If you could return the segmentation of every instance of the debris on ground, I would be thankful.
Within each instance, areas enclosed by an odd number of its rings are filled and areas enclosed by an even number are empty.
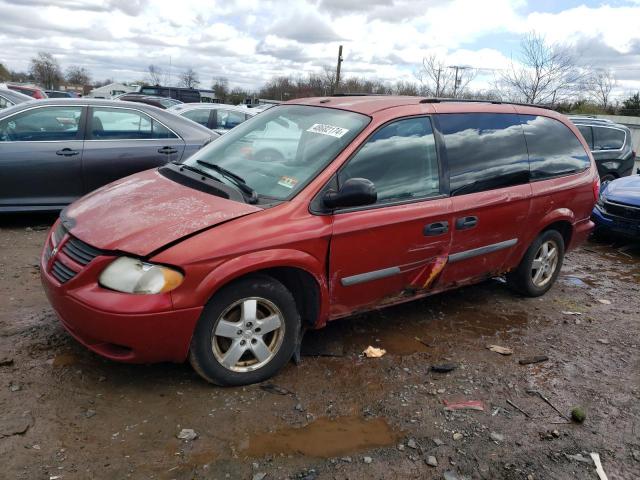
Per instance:
[[[27,432],[27,431],[31,426],[33,422],[33,418],[29,414],[10,416],[6,417],[3,413],[3,419],[0,425],[0,438],[9,437],[15,435],[21,435]]]
[[[12,366],[14,362],[15,361],[11,358],[5,357],[0,357],[0,367],[7,366]]]
[[[366,464],[371,464],[373,460],[372,457],[366,456],[364,457],[363,458],[363,462]]]
[[[527,393],[538,396],[550,406],[562,417],[567,420],[569,420],[569,418],[560,410],[545,396],[539,391],[537,390],[527,389]]]
[[[379,358],[385,355],[386,354],[386,350],[384,349],[371,346],[368,346],[363,352],[364,355],[368,358]]]
[[[89,410],[86,410],[85,415],[86,418],[91,418],[96,415],[96,411],[91,409],[87,409]]]
[[[266,473],[262,472],[257,472],[252,476],[252,480],[264,480],[267,475]]]
[[[454,370],[458,367],[458,365],[454,363],[447,363],[443,364],[432,365],[430,369],[434,372],[441,373],[446,373],[450,372]]]
[[[598,302],[605,305],[611,305],[612,302],[610,300],[604,299],[597,299]]]
[[[418,448],[417,444],[414,439],[409,439],[407,443],[407,445],[409,448],[416,449]]]
[[[596,472],[600,480],[608,480],[608,478],[602,466],[599,454],[594,452],[593,451],[590,455],[594,463],[596,468]]]
[[[502,355],[509,355],[513,354],[513,350],[510,348],[497,345],[488,345],[487,348],[491,351],[498,353]]]
[[[445,406],[445,410],[449,411],[460,410],[470,410],[485,411],[485,406],[483,402],[477,400],[473,400],[454,402],[450,402],[445,399],[443,402]]]
[[[520,412],[527,417],[530,417],[530,415],[525,411],[510,400],[507,399],[506,402]]]
[[[524,358],[519,360],[519,364],[521,365],[525,365],[539,363],[544,362],[549,360],[548,356],[542,355],[536,355],[538,356],[526,357]]]
[[[192,429],[183,429],[177,434],[177,438],[182,440],[189,441],[195,440],[198,436],[198,434]]]
[[[288,395],[295,395],[295,393],[283,387],[276,385],[272,383],[267,383],[269,384],[260,385],[260,389],[272,394],[276,394],[285,396]]]
[[[564,453],[564,454],[567,459],[576,461],[584,463],[593,464],[592,458],[588,458],[579,453],[572,455]]]
[[[445,471],[443,475],[444,480],[459,480],[459,478],[455,472],[451,471]]]
[[[426,460],[426,464],[433,467],[437,467],[438,465],[438,463],[436,457],[432,455],[429,455]]]
[[[567,315],[574,316],[578,316],[582,315],[582,312],[572,311],[562,311],[562,314]]]
[[[496,432],[490,432],[490,437],[493,441],[498,442],[503,442],[505,438],[504,435]]]
[[[596,340],[598,341],[598,342],[604,345],[609,345],[609,340],[601,338]]]
[[[463,438],[463,434],[458,432],[455,432],[453,435],[453,440],[457,441]]]
[[[586,418],[586,413],[584,409],[580,407],[574,407],[571,411],[571,418],[578,423],[583,423]]]

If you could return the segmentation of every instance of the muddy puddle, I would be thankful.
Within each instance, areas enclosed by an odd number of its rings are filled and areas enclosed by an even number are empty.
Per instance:
[[[253,435],[247,439],[245,444],[241,445],[239,451],[243,455],[256,458],[271,455],[290,454],[321,458],[325,458],[349,454],[363,450],[391,445],[398,440],[400,434],[392,429],[384,419],[378,418],[369,420],[356,416],[332,418],[321,418],[301,428],[289,428]]]

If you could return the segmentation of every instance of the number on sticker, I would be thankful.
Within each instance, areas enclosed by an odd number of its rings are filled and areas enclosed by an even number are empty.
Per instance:
[[[346,134],[349,130],[341,127],[323,124],[313,124],[306,132],[316,133],[335,137],[340,138]]]

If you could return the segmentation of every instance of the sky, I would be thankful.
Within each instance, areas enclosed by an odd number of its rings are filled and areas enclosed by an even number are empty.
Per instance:
[[[488,88],[492,78],[517,58],[520,39],[528,32],[535,31],[550,41],[574,47],[580,62],[599,68],[612,70],[618,81],[617,97],[640,90],[640,0],[614,0],[607,2],[570,0],[170,0],[0,0],[0,62],[13,70],[27,70],[30,59],[40,51],[52,52],[64,69],[73,65],[87,67],[95,81],[109,78],[121,81],[148,80],[148,64],[156,64],[171,76],[167,82],[176,83],[179,73],[191,67],[198,73],[202,87],[209,87],[214,77],[227,77],[230,85],[254,90],[275,75],[295,75],[321,71],[325,65],[335,69],[338,46],[344,45],[342,75],[389,81],[416,81],[415,73],[425,56],[437,54],[449,65],[462,65],[482,69],[470,87],[477,89]]]

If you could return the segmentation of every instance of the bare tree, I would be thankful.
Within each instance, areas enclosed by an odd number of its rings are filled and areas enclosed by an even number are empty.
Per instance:
[[[229,94],[229,90],[228,79],[225,77],[218,77],[213,79],[212,90],[214,91],[216,98],[224,102],[225,102]]]
[[[50,53],[44,52],[39,52],[37,56],[31,59],[30,72],[36,81],[47,89],[53,89],[57,88],[62,78],[60,66],[55,58]]]
[[[89,85],[91,81],[90,75],[87,69],[83,67],[75,66],[71,66],[66,69],[65,79],[67,83],[80,86]]]
[[[162,81],[164,75],[162,69],[158,66],[151,63],[148,67],[148,73],[150,80],[150,85],[161,85]]]
[[[530,103],[555,103],[574,93],[578,85],[584,77],[585,71],[577,67],[574,57],[566,47],[556,44],[548,44],[544,37],[534,32],[530,32],[521,40],[519,61],[512,60],[509,68],[502,73],[499,78],[499,85],[505,96],[512,100]]]
[[[195,88],[200,84],[197,72],[193,68],[189,68],[180,75],[179,79],[181,85],[187,88]]]
[[[467,89],[470,83],[477,76],[477,70],[466,66],[452,66],[447,64],[446,60],[441,58],[436,55],[431,55],[424,58],[420,69],[414,73],[422,85],[421,94],[437,97],[461,97]]]
[[[1,63],[0,64],[0,81],[6,81],[11,79],[11,74],[9,70]]]
[[[616,87],[617,82],[611,70],[597,70],[590,75],[586,82],[586,90],[589,97],[605,110],[610,106],[610,99],[612,90]]]

